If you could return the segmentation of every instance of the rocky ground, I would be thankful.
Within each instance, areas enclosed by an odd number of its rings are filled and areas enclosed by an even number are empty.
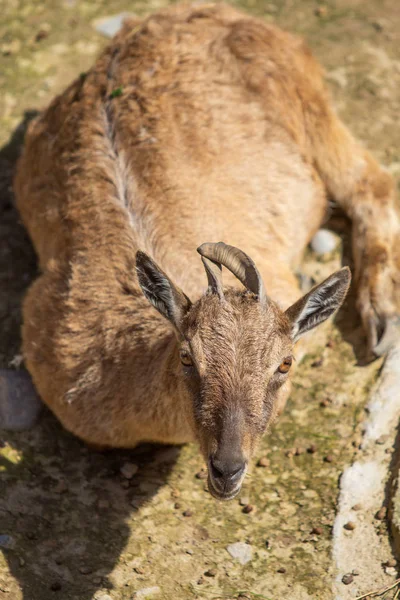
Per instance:
[[[382,361],[367,362],[361,329],[352,294],[333,325],[328,325],[316,336],[296,375],[294,390],[286,412],[272,434],[265,438],[239,501],[218,504],[207,492],[197,447],[171,448],[142,447],[132,452],[94,453],[63,430],[46,410],[30,432],[0,434],[0,598],[8,600],[127,600],[153,598],[164,600],[217,599],[310,600],[349,599],[394,585],[400,548],[400,500],[393,504],[391,498],[400,496],[396,483],[399,458],[396,448],[398,357],[394,352],[381,373]],[[9,0],[1,5],[0,48],[0,368],[19,368],[20,301],[36,270],[34,254],[12,204],[11,178],[26,122],[75,76],[88,68],[107,39],[95,29],[95,20],[126,10],[142,15],[167,3],[161,0],[145,1],[97,0]],[[400,3],[396,0],[332,0],[322,3],[311,0],[243,0],[237,3],[263,18],[304,35],[324,66],[338,110],[353,131],[397,177],[400,173],[400,93]],[[348,257],[348,231],[342,233],[338,248],[323,258],[309,250],[303,271],[319,279],[340,264],[340,250]],[[397,586],[380,597],[397,598]],[[381,414],[391,415],[384,423],[378,419]]]

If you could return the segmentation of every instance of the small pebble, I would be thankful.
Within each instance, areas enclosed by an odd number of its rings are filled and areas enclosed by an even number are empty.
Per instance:
[[[279,573],[286,573],[286,569],[287,568],[281,567],[276,571]]]
[[[189,509],[186,510],[182,513],[184,517],[192,517],[193,515],[193,511]]]
[[[326,6],[322,5],[322,6],[317,7],[314,12],[315,12],[315,15],[321,17],[326,17],[328,13],[328,10]],[[324,230],[319,230],[322,231],[326,231]]]
[[[359,576],[360,574],[360,573],[357,569],[353,569],[352,571],[352,575],[355,576]]]
[[[16,39],[15,39],[11,41],[12,42],[2,44],[0,47],[0,52],[5,56],[10,56],[10,55],[18,53],[21,49],[22,44],[20,40]]]
[[[351,531],[355,529],[356,527],[356,523],[351,521],[348,521],[344,526],[345,529]]]
[[[207,478],[207,472],[203,470],[202,470],[197,473],[196,473],[195,477],[200,480],[208,479]]]
[[[216,577],[217,573],[216,569],[208,569],[204,574],[205,576],[213,578]]]
[[[322,357],[312,362],[311,365],[312,368],[318,368],[322,366],[323,364],[323,359]]]
[[[268,467],[270,465],[270,461],[267,457],[263,457],[261,458],[260,458],[257,464],[257,466],[262,467]]]
[[[375,443],[379,445],[384,445],[389,438],[390,437],[386,434],[385,434],[383,435],[382,435],[377,439]]]
[[[202,585],[204,582],[204,578],[202,577],[200,577],[197,582],[198,585]]]
[[[321,407],[325,408],[331,405],[331,401],[329,399],[325,399],[321,401],[320,404]]]
[[[362,504],[358,503],[359,504],[355,504],[352,508],[352,510],[357,511],[362,510]]]
[[[343,584],[348,585],[352,583],[354,579],[354,576],[350,573],[343,575],[342,580]]]
[[[317,452],[317,446],[315,444],[311,444],[308,448],[307,451],[309,454],[313,454]]]
[[[124,477],[129,480],[138,472],[138,467],[136,464],[127,462],[121,467],[120,471],[123,476]]]
[[[195,552],[191,549],[187,549],[186,551],[186,555],[187,554],[192,556],[194,553]]]
[[[386,560],[385,566],[386,566],[390,568],[395,568],[397,565],[397,561],[395,559],[391,559],[387,561]]]
[[[62,587],[60,581],[59,583],[58,581],[51,584],[50,589],[53,591],[60,591]]]
[[[91,567],[87,566],[81,566],[80,565],[79,570],[80,573],[85,575],[90,574],[94,571],[93,570]]]
[[[324,461],[328,463],[332,463],[334,459],[333,455],[330,454],[328,455],[324,458]]]
[[[177,502],[174,504],[174,508],[176,509],[180,509],[181,507],[181,503]]]
[[[381,509],[376,513],[375,518],[378,520],[384,520],[386,516],[387,511],[386,507],[381,507]]]
[[[180,491],[177,489],[173,489],[171,492],[171,497],[175,498],[179,498],[181,494],[180,495]]]
[[[250,502],[249,497],[245,496],[240,498],[239,502],[241,506],[245,506],[249,504]]]
[[[36,33],[35,38],[35,42],[38,42],[48,37],[48,36],[50,32],[51,28],[50,24],[46,23],[42,23],[44,24],[41,24],[38,32]]]
[[[295,455],[298,456],[304,454],[306,452],[305,448],[301,447],[296,447],[295,451]]]
[[[326,347],[331,348],[331,349],[335,347],[336,344],[335,344],[334,340],[328,340],[327,344],[326,342]]]
[[[324,532],[323,531],[321,527],[315,527],[311,530],[311,534],[320,535]]]
[[[54,486],[53,492],[57,494],[62,494],[68,491],[68,488],[66,483],[64,480],[60,480],[62,481],[59,481],[55,487]]]
[[[249,504],[245,506],[244,507],[242,511],[243,513],[248,514],[254,511],[254,506],[250,504]]]

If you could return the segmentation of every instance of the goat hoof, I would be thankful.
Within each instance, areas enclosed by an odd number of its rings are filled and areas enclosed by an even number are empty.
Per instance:
[[[395,344],[396,342],[400,340],[400,319],[399,315],[394,317],[385,318],[383,323],[382,332],[378,339],[376,333],[374,338],[378,340],[372,347],[373,353],[377,356],[381,356],[388,352]]]
[[[0,428],[5,430],[14,431],[21,431],[29,429],[33,427],[37,420],[43,405],[35,389],[32,381],[27,371],[22,370],[0,369]]]

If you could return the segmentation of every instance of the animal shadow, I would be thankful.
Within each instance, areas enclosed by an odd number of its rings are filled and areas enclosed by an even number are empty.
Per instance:
[[[37,424],[31,431],[13,432],[0,431],[0,546],[6,559],[0,562],[0,597],[4,593],[14,600],[48,600],[57,597],[65,599],[91,600],[98,589],[106,592],[114,587],[108,575],[116,568],[129,537],[134,536],[134,521],[129,521],[157,492],[165,483],[179,453],[179,449],[145,445],[132,450],[111,451],[103,454],[92,451],[62,428],[46,408]],[[12,177],[27,125],[36,113],[28,112],[0,153],[0,366],[6,368],[18,362],[20,350],[21,302],[27,288],[37,274],[35,254],[15,208],[12,192]],[[121,469],[126,462],[127,469],[124,476]],[[132,465],[139,469],[134,475]]]

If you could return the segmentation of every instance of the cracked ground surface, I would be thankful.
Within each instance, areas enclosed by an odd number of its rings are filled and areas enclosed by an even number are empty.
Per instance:
[[[125,600],[148,595],[165,600],[257,598],[272,600],[331,600],[335,571],[332,559],[332,532],[337,506],[340,476],[346,466],[359,458],[364,410],[382,362],[365,363],[362,331],[351,294],[336,320],[313,337],[312,345],[297,373],[290,402],[278,426],[264,440],[255,459],[265,458],[266,467],[254,467],[243,488],[241,502],[216,503],[206,491],[201,474],[202,462],[196,447],[170,448],[142,447],[133,451],[97,454],[64,431],[47,410],[32,432],[0,434],[0,536],[3,552],[0,562],[0,598],[10,600],[79,600],[100,599]],[[107,40],[94,30],[93,20],[125,10],[143,15],[168,3],[161,1],[9,0],[1,5],[0,41],[0,368],[18,363],[21,297],[36,274],[35,255],[13,209],[11,185],[13,168],[22,139],[24,123],[81,72],[88,68]],[[354,133],[398,179],[400,172],[400,91],[400,3],[396,0],[329,0],[323,3],[310,0],[241,1],[235,4],[304,36],[324,67],[338,111]],[[344,588],[349,598],[392,582],[397,572],[383,567],[371,577],[362,573]],[[322,262],[308,251],[303,269],[319,280],[340,264],[339,251]],[[375,523],[379,541],[374,551],[383,563],[394,558],[385,519],[375,520],[372,514],[365,517]],[[243,565],[229,554],[226,547],[238,541],[252,546],[251,560]],[[140,467],[130,480],[119,471],[126,461]],[[349,240],[346,230],[341,236],[341,246],[348,255]],[[387,457],[388,479],[390,464],[396,461],[389,443]],[[243,512],[243,504],[254,506],[252,512]]]

